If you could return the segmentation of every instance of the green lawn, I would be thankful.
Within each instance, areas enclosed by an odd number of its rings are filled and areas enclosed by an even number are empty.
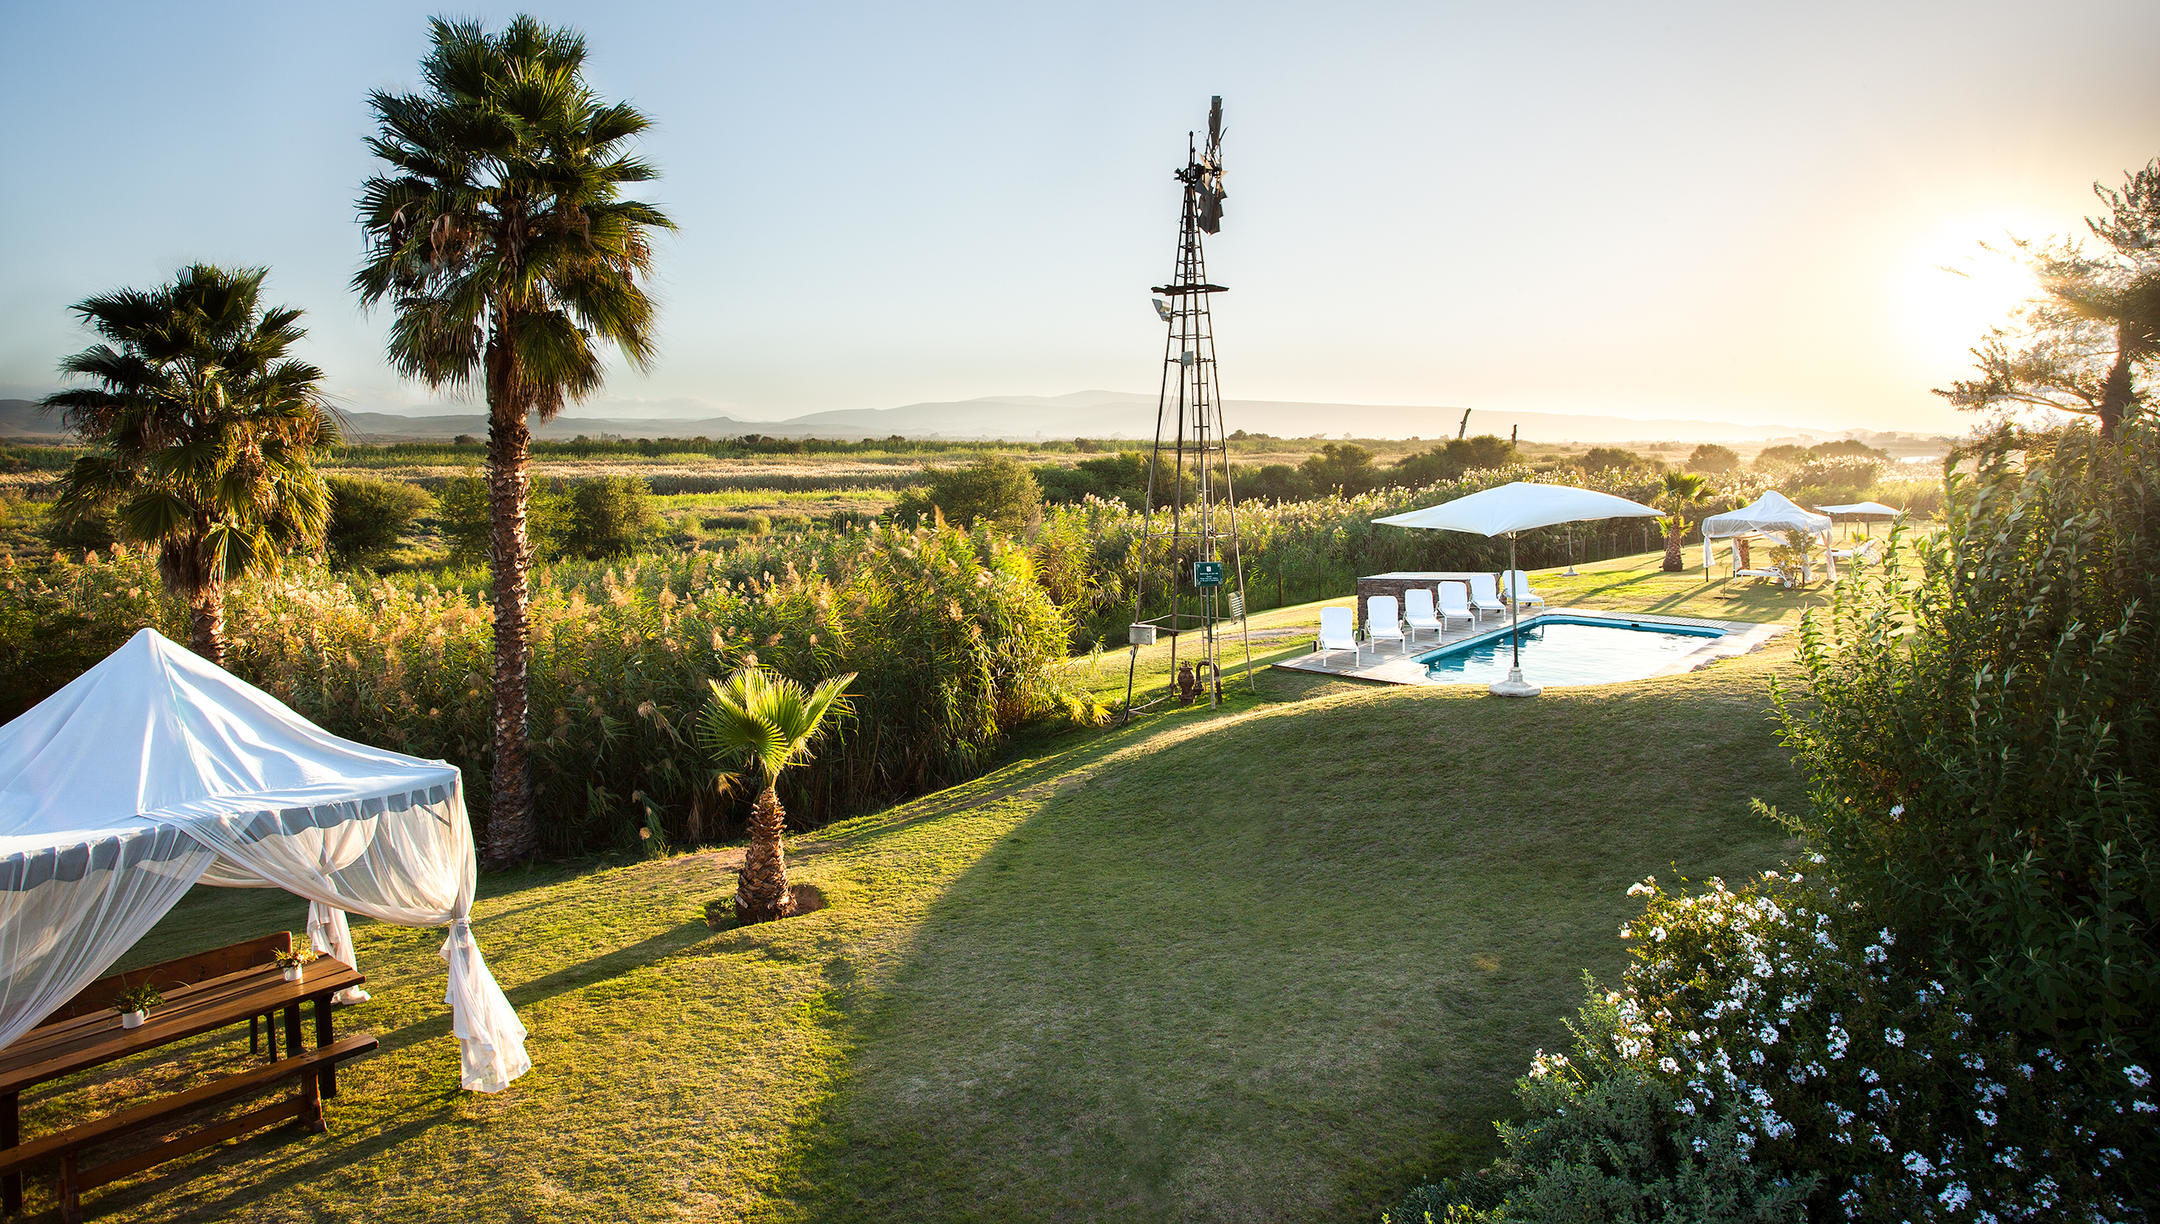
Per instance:
[[[357,923],[354,938],[376,999],[343,1019],[383,1038],[383,1053],[342,1073],[327,1137],[270,1132],[95,1193],[90,1209],[111,1220],[403,1220],[568,1221],[1359,1220],[1423,1176],[1483,1157],[1532,1051],[1562,1047],[1585,969],[1610,979],[1623,960],[1615,928],[1636,909],[1623,890],[1642,875],[1742,876],[1786,852],[1781,834],[1748,812],[1750,798],[1796,804],[1801,789],[1764,713],[1768,686],[1790,657],[1779,648],[1684,676],[1510,702],[1465,692],[1352,685],[1272,670],[1223,711],[1175,710],[1115,728],[1040,737],[990,777],[796,840],[790,859],[830,906],[778,925],[708,933],[699,906],[731,887],[716,851],[646,863],[557,867],[483,879],[474,934],[529,1027],[535,1071],[495,1098],[459,1092],[435,933]],[[303,908],[278,894],[198,889],[136,951],[139,962],[301,923]],[[195,1043],[182,1060],[25,1103],[32,1135],[81,1110],[246,1058],[244,1036]],[[1317,619],[1311,606],[1268,614],[1280,628]]]

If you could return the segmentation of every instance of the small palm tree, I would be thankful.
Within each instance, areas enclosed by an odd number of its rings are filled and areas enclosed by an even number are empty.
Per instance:
[[[753,662],[738,669],[724,682],[710,681],[711,694],[696,724],[700,743],[719,765],[744,767],[721,775],[723,789],[747,776],[759,786],[749,825],[751,839],[739,877],[735,906],[738,920],[746,924],[787,917],[795,911],[788,885],[782,847],[785,813],[776,794],[776,783],[785,769],[812,760],[811,747],[823,731],[827,715],[850,713],[844,694],[856,673],[829,678],[808,691],[796,681],[774,674]]]
[[[112,508],[122,538],[157,546],[160,572],[169,590],[189,603],[191,648],[214,662],[222,662],[225,587],[243,574],[274,567],[286,551],[320,541],[329,515],[330,497],[315,462],[338,431],[321,389],[323,371],[288,354],[305,333],[298,308],[261,306],[266,269],[229,270],[201,263],[182,269],[173,282],[149,291],[123,290],[83,300],[72,309],[105,340],[64,360],[62,372],[95,380],[96,386],[59,392],[41,402],[46,410],[57,410],[91,449],[61,478],[57,510],[74,519]]]
[[[368,144],[385,169],[364,183],[358,206],[369,250],[352,284],[366,306],[390,300],[395,312],[387,349],[399,372],[438,387],[482,386],[489,408],[488,465],[495,705],[486,862],[497,867],[530,857],[539,847],[528,760],[529,540],[526,522],[532,416],[545,420],[602,385],[609,346],[642,369],[652,356],[654,305],[646,290],[653,232],[674,228],[660,209],[624,196],[625,187],[655,178],[656,171],[626,148],[650,123],[635,107],[601,101],[581,76],[587,50],[580,35],[520,15],[494,36],[474,22],[433,21],[422,94],[372,93],[379,132]]]
[[[1667,516],[1661,523],[1665,532],[1665,555],[1662,566],[1663,572],[1681,572],[1685,567],[1682,551],[1689,524],[1685,514],[1686,508],[1703,500],[1707,483],[1705,476],[1683,472],[1669,472],[1664,475],[1662,491],[1658,499],[1661,507],[1667,511]]]

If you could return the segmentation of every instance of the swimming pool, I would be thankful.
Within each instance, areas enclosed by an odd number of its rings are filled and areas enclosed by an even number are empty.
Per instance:
[[[1521,658],[1525,681],[1542,686],[1557,687],[1610,683],[1644,678],[1667,671],[1727,632],[1711,627],[1546,614],[1533,617],[1521,623]],[[1512,664],[1509,629],[1504,627],[1418,657],[1433,682],[1486,685],[1505,679]]]

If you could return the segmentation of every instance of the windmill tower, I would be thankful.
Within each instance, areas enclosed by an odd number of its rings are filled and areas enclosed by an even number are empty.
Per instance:
[[[1243,647],[1246,678],[1251,685],[1251,661],[1236,513],[1217,378],[1210,298],[1225,289],[1206,280],[1202,236],[1219,232],[1224,197],[1220,151],[1222,106],[1220,96],[1212,98],[1205,149],[1188,133],[1188,160],[1174,175],[1184,187],[1175,272],[1168,283],[1153,287],[1155,307],[1167,330],[1153,449],[1149,468],[1138,587],[1130,636],[1126,715],[1133,713],[1139,649],[1168,636],[1174,692],[1187,666],[1212,706],[1221,701],[1221,653],[1231,621]]]

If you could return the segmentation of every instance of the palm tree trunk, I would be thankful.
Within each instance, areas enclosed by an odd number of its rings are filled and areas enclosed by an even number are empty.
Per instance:
[[[782,845],[785,815],[773,786],[767,784],[755,802],[749,824],[750,842],[739,877],[735,902],[737,921],[747,924],[789,917],[794,911],[793,898],[788,885]]]
[[[526,519],[529,484],[530,431],[522,399],[512,394],[491,413],[488,473],[491,525],[491,576],[494,617],[494,722],[490,801],[484,864],[497,869],[532,858],[539,849],[530,778],[528,722],[529,610],[528,570],[530,555]]]
[[[222,583],[211,581],[202,584],[189,593],[190,627],[190,648],[201,657],[215,664],[222,665],[222,655],[224,620]]]
[[[1684,545],[1686,528],[1685,520],[1678,520],[1666,531],[1665,544],[1665,554],[1662,566],[1662,572],[1679,572],[1685,568],[1682,550]]]

